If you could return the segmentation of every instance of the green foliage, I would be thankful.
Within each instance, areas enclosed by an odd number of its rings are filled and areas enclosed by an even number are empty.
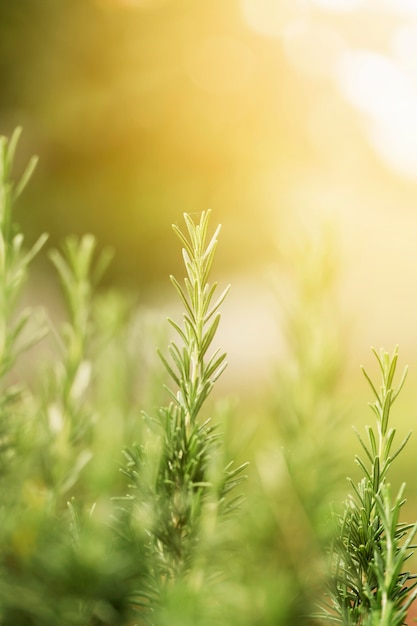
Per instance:
[[[94,236],[68,237],[60,249],[49,252],[62,287],[67,316],[61,324],[34,325],[32,312],[19,310],[19,299],[31,260],[47,240],[43,236],[27,253],[13,214],[14,204],[34,169],[32,159],[17,185],[12,180],[12,162],[20,130],[10,139],[0,138],[0,590],[0,625],[21,626],[264,626],[332,622],[358,626],[401,626],[417,593],[413,576],[405,568],[417,526],[400,522],[404,486],[394,498],[388,479],[390,467],[409,439],[394,449],[395,429],[390,426],[390,410],[405,380],[392,390],[398,355],[377,354],[383,382],[379,392],[365,372],[375,397],[376,427],[368,427],[366,441],[358,435],[365,456],[356,459],[364,477],[357,485],[351,480],[352,493],[334,529],[325,516],[339,469],[332,439],[339,409],[336,397],[341,368],[340,329],[331,296],[333,281],[326,256],[299,268],[285,315],[287,352],[276,372],[270,412],[265,418],[260,410],[216,406],[210,393],[226,366],[226,354],[214,345],[222,305],[230,288],[217,293],[217,282],[209,282],[220,226],[209,236],[209,211],[194,219],[185,213],[185,230],[172,226],[181,243],[186,276],[183,282],[170,277],[184,313],[181,321],[169,319],[167,327],[173,336],[166,349],[155,352],[155,321],[149,322],[132,299],[116,293],[97,293],[97,285],[110,260],[110,251],[98,251]],[[253,452],[254,468],[245,481],[245,500],[241,494],[246,464],[231,461],[240,443],[235,436],[245,418],[252,419],[256,436],[247,448]],[[312,602],[321,597],[326,576],[322,576],[323,545],[332,536],[328,602],[319,616],[308,617]],[[28,383],[16,365],[23,350],[36,373]],[[38,345],[28,352],[48,330],[52,351],[48,360]]]
[[[5,137],[0,137],[0,453],[0,471],[3,476],[13,469],[14,451],[19,435],[17,423],[21,405],[23,389],[18,385],[11,385],[9,376],[18,356],[32,345],[37,342],[44,332],[42,328],[32,329],[30,335],[25,334],[31,313],[28,309],[16,313],[17,302],[26,278],[28,265],[44,244],[47,236],[42,236],[28,252],[23,251],[23,235],[17,231],[12,220],[12,207],[24,188],[36,164],[36,158],[31,159],[18,183],[13,183],[12,172],[12,164],[21,129],[17,128],[9,142]]]
[[[31,312],[16,313],[17,301],[31,260],[45,240],[43,236],[28,254],[23,251],[23,238],[13,221],[12,208],[33,167],[29,166],[18,185],[14,185],[10,177],[12,161],[19,131],[9,141],[1,137],[1,164],[2,230],[0,239],[4,249],[1,282],[3,303],[0,322],[6,337],[2,356],[1,423],[4,444],[0,457],[7,479],[3,481],[0,502],[2,521],[0,533],[0,624],[49,626],[55,624],[127,624],[131,613],[129,595],[132,577],[138,580],[142,574],[131,556],[119,549],[110,525],[111,509],[94,516],[93,512],[106,504],[99,500],[100,493],[89,492],[85,468],[93,459],[94,403],[87,393],[92,391],[92,315],[91,264],[95,243],[90,235],[79,241],[68,239],[63,253],[53,252],[52,257],[60,273],[68,303],[69,319],[60,333],[56,331],[60,358],[45,370],[41,369],[40,389],[34,391],[22,380],[17,387],[10,382],[17,375],[12,368],[20,352],[40,339],[40,331],[29,327]],[[27,332],[28,338],[22,341],[23,330]]]
[[[169,388],[170,403],[158,409],[156,418],[139,418],[138,395],[132,391],[138,376],[130,349],[135,317],[130,303],[116,296],[96,299],[95,288],[111,257],[107,250],[97,255],[94,236],[68,237],[60,251],[52,250],[49,255],[58,272],[69,316],[59,329],[51,325],[51,335],[56,345],[56,358],[41,368],[33,389],[23,383],[19,391],[7,379],[20,351],[39,339],[40,333],[29,328],[29,341],[19,341],[31,313],[14,314],[30,260],[45,241],[43,236],[29,253],[22,252],[23,239],[13,222],[12,207],[33,169],[32,161],[18,185],[12,185],[11,166],[19,130],[9,142],[1,138],[2,176],[1,182],[2,214],[0,241],[3,252],[1,328],[4,336],[2,351],[2,439],[1,462],[10,482],[1,499],[2,523],[0,534],[0,623],[18,625],[164,623],[172,599],[172,584],[192,605],[199,598],[194,587],[203,574],[217,526],[237,504],[227,494],[241,482],[243,466],[233,468],[229,461],[219,470],[222,454],[219,433],[208,417],[200,418],[209,394],[225,366],[225,354],[209,353],[220,319],[219,309],[228,290],[213,302],[216,285],[207,283],[216,247],[218,229],[206,247],[209,213],[203,214],[197,225],[185,214],[190,241],[174,226],[184,246],[183,256],[187,272],[184,289],[172,278],[185,309],[183,327],[170,320],[183,346],[171,341],[168,351],[172,364],[160,354],[171,381],[179,389]],[[141,442],[127,446],[122,471],[129,484],[120,479],[118,458],[126,436],[135,434]],[[115,417],[123,422],[117,428]],[[132,427],[132,420],[143,424]]]
[[[408,608],[417,596],[415,575],[405,570],[405,565],[411,554],[411,543],[417,530],[417,524],[407,524],[398,520],[405,501],[403,497],[405,485],[401,486],[396,496],[392,497],[392,489],[388,481],[388,473],[394,460],[403,449],[410,435],[393,451],[396,429],[389,426],[391,408],[405,381],[406,370],[397,388],[393,387],[398,355],[396,350],[392,356],[385,352],[375,353],[382,375],[381,387],[378,391],[368,374],[363,370],[375,397],[374,403],[370,405],[376,418],[376,427],[367,426],[367,442],[358,434],[358,438],[366,458],[356,456],[356,460],[364,475],[358,485],[351,480],[352,493],[346,503],[344,513],[337,516],[338,530],[333,543],[331,557],[332,572],[328,606],[324,613],[328,621],[347,625],[386,626],[399,626],[405,623]]]
[[[63,247],[63,252],[52,250],[50,256],[58,272],[67,303],[69,318],[63,325],[61,331],[55,333],[59,351],[59,360],[45,371],[42,380],[43,385],[38,415],[43,425],[43,445],[39,451],[40,456],[39,465],[43,469],[42,482],[48,485],[57,498],[63,498],[64,505],[70,492],[76,484],[84,467],[88,464],[92,457],[90,448],[94,427],[94,407],[92,403],[95,360],[93,350],[94,340],[98,341],[92,325],[93,305],[93,281],[102,270],[107,262],[107,254],[102,253],[93,268],[93,256],[96,240],[90,235],[86,235],[79,241],[72,237],[67,239]]]
[[[269,409],[267,428],[268,436],[258,441],[255,453],[255,464],[258,493],[256,498],[252,496],[246,533],[247,541],[254,544],[251,557],[258,578],[270,595],[262,608],[258,606],[258,614],[263,615],[263,623],[308,623],[322,590],[323,554],[331,535],[331,529],[325,522],[330,501],[339,497],[341,465],[340,447],[343,409],[340,397],[343,366],[346,356],[346,344],[337,303],[336,276],[337,259],[330,240],[322,230],[313,236],[298,223],[296,232],[283,237],[279,264],[273,275],[281,334],[276,361],[264,403]],[[277,595],[277,588],[285,590],[286,602]]]
[[[184,215],[189,238],[175,225],[174,229],[183,244],[183,256],[187,274],[184,290],[173,276],[171,280],[185,309],[182,327],[172,319],[168,320],[178,336],[181,345],[172,340],[168,347],[170,361],[159,351],[160,356],[174,387],[166,387],[171,401],[168,406],[160,408],[156,417],[144,416],[153,438],[149,435],[145,444],[125,450],[127,462],[123,470],[131,484],[129,523],[138,518],[150,539],[148,549],[153,578],[150,584],[156,598],[173,579],[177,581],[189,574],[192,578],[197,554],[202,550],[202,527],[209,515],[212,520],[232,510],[237,503],[227,497],[229,492],[240,483],[245,464],[233,469],[230,463],[220,473],[217,466],[219,435],[210,418],[199,419],[214,383],[226,366],[225,355],[216,350],[209,356],[209,350],[220,320],[219,308],[227,294],[228,288],[212,303],[217,284],[209,285],[208,280],[217,242],[219,227],[206,245],[209,213],[203,212],[197,225],[188,215]]]

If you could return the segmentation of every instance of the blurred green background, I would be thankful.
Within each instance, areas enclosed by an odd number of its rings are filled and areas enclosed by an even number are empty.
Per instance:
[[[348,308],[356,314],[360,302],[360,323],[366,345],[400,341],[415,345],[415,334],[408,331],[417,310],[411,287],[415,250],[417,154],[416,141],[417,13],[413,2],[350,0],[217,0],[196,2],[189,0],[24,0],[0,3],[0,128],[7,135],[18,123],[24,126],[22,161],[34,151],[41,158],[36,175],[20,205],[20,222],[32,240],[40,232],[49,231],[53,245],[68,233],[94,232],[102,245],[111,244],[117,253],[108,280],[139,288],[166,283],[166,275],[180,264],[169,224],[180,221],[183,213],[213,208],[215,221],[225,225],[217,262],[226,275],[256,273],[277,260],[277,251],[289,223],[310,231],[325,219],[334,222],[344,270],[342,291]]]

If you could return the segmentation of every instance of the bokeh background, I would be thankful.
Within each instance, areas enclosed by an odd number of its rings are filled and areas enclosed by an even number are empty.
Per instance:
[[[222,379],[224,387],[243,394],[262,388],[283,351],[279,290],[274,287],[277,275],[289,261],[309,269],[311,252],[331,240],[330,262],[336,267],[335,298],[346,374],[342,392],[354,408],[352,419],[360,428],[369,395],[358,365],[372,363],[369,346],[400,347],[400,362],[410,364],[409,380],[403,395],[404,415],[410,418],[398,428],[406,431],[416,419],[415,394],[417,383],[417,294],[417,3],[413,0],[25,0],[16,2],[0,1],[0,132],[8,135],[17,124],[24,128],[18,159],[18,168],[34,152],[40,159],[34,178],[19,203],[18,218],[29,243],[46,230],[54,246],[68,234],[94,233],[102,246],[112,245],[116,255],[106,278],[107,284],[134,291],[140,301],[158,309],[170,295],[169,273],[181,274],[181,259],[171,223],[181,223],[183,212],[213,211],[212,224],[223,223],[215,271],[220,282],[234,284],[224,310],[220,341],[229,354],[230,366]],[[31,296],[36,301],[50,295],[48,262],[42,257],[37,264],[37,286]],[[417,465],[411,448],[405,462],[412,477]]]

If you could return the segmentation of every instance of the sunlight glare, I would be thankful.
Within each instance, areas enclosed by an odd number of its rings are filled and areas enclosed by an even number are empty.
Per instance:
[[[361,8],[366,4],[366,0],[313,0],[313,3],[319,7],[331,11],[339,11],[344,12],[357,10]]]
[[[369,51],[344,52],[338,67],[337,83],[342,93],[349,102],[366,116],[368,137],[380,156],[394,169],[402,174],[417,179],[417,91],[416,86],[400,64],[387,56]]]
[[[417,75],[417,25],[403,25],[394,30],[391,41],[391,50],[396,60],[412,74],[416,77]]]
[[[389,119],[400,114],[408,114],[415,103],[416,91],[411,81],[400,65],[387,56],[372,51],[362,50],[363,51],[344,52],[338,64],[338,82],[343,93],[354,106],[371,116],[388,123]]]
[[[417,16],[417,0],[383,0],[381,1],[375,2],[374,7],[376,11],[378,9],[381,10],[387,9],[391,12],[399,14],[403,14],[406,16]]]

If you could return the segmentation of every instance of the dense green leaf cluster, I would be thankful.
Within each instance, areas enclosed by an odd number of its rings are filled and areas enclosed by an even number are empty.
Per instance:
[[[188,231],[189,241],[176,225],[175,230],[184,245],[183,254],[187,275],[185,279],[185,292],[175,277],[171,279],[185,308],[183,327],[169,319],[181,342],[171,341],[168,350],[172,363],[159,351],[161,359],[175,388],[167,387],[171,401],[168,406],[160,408],[156,417],[144,416],[150,427],[156,429],[156,461],[152,469],[146,468],[145,472],[153,477],[151,482],[143,479],[144,474],[143,465],[149,463],[149,456],[144,446],[126,450],[127,464],[123,471],[129,478],[132,489],[129,495],[132,517],[138,508],[142,510],[144,506],[152,512],[147,529],[150,540],[148,547],[156,587],[164,580],[165,584],[189,573],[193,568],[196,551],[201,540],[201,524],[209,508],[211,516],[223,515],[237,503],[226,497],[229,491],[241,482],[244,465],[232,469],[230,463],[220,474],[216,465],[219,434],[210,419],[198,420],[203,406],[216,380],[226,366],[225,355],[216,350],[208,357],[208,352],[220,320],[218,310],[228,291],[224,291],[213,305],[212,301],[217,284],[209,285],[208,279],[217,242],[218,228],[206,247],[209,213],[204,211],[196,225],[188,215],[184,216]]]
[[[408,609],[417,596],[416,581],[417,576],[405,570],[406,561],[410,558],[413,539],[417,530],[417,524],[407,524],[399,521],[401,509],[405,502],[403,498],[405,485],[403,484],[394,498],[388,479],[388,472],[394,460],[403,449],[409,438],[409,434],[396,450],[392,450],[396,429],[388,426],[391,408],[405,381],[406,370],[396,391],[393,385],[398,355],[396,350],[392,356],[387,353],[375,354],[382,374],[382,384],[379,393],[368,375],[363,369],[376,399],[371,407],[376,417],[376,427],[367,426],[368,443],[357,432],[366,460],[356,455],[356,460],[364,475],[358,485],[351,480],[352,493],[347,501],[343,514],[337,517],[338,529],[331,549],[332,575],[328,606],[324,613],[329,621],[349,625],[361,625],[400,626],[405,623]]]
[[[212,304],[216,283],[209,287],[208,280],[217,241],[218,229],[206,247],[209,213],[204,213],[197,224],[185,214],[190,241],[174,226],[184,246],[183,256],[187,272],[184,291],[175,278],[171,278],[185,308],[183,328],[170,320],[183,345],[172,342],[168,348],[173,365],[160,355],[176,389],[169,388],[170,403],[158,409],[155,419],[143,414],[143,421],[135,403],[128,403],[135,381],[131,371],[114,371],[105,356],[109,354],[119,365],[129,357],[130,340],[125,310],[117,298],[96,308],[95,287],[110,259],[109,251],[96,256],[94,236],[68,237],[61,251],[52,250],[49,255],[59,274],[69,316],[60,329],[50,328],[57,342],[57,358],[40,372],[39,387],[18,389],[7,379],[20,351],[37,341],[46,328],[29,329],[29,341],[20,340],[30,318],[30,310],[16,316],[17,300],[27,273],[27,266],[46,240],[43,236],[28,254],[22,251],[23,236],[14,232],[12,207],[34,168],[33,159],[18,185],[12,184],[11,167],[19,131],[9,140],[1,137],[0,222],[0,301],[1,461],[4,478],[14,487],[0,492],[0,624],[48,626],[54,624],[161,624],[166,590],[174,585],[187,591],[198,570],[203,572],[204,553],[217,525],[236,504],[227,493],[242,480],[243,465],[233,469],[231,462],[219,469],[221,454],[220,435],[209,418],[200,419],[203,406],[215,382],[227,363],[218,350],[207,356],[220,320],[219,309],[228,289]],[[124,433],[117,433],[117,416],[121,421],[120,431],[133,432],[140,442],[124,449],[125,463],[118,467]],[[119,399],[129,415],[120,415]],[[131,427],[132,418],[144,426]],[[120,482],[119,468],[128,481]],[[125,343],[117,345],[122,335]]]

